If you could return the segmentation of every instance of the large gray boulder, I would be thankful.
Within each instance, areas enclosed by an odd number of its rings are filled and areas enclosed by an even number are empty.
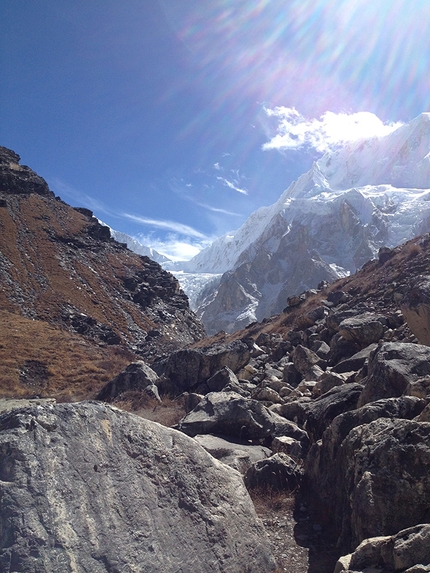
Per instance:
[[[200,383],[205,382],[226,365],[235,374],[249,362],[253,343],[252,338],[243,340],[236,340],[227,344],[217,344],[207,348],[187,349],[174,352],[167,359],[154,364],[153,367],[156,372],[164,377],[165,381],[163,388],[166,392],[177,394],[187,391],[193,391]]]
[[[138,361],[130,364],[118,375],[104,386],[95,399],[100,400],[109,401],[122,394],[129,391],[144,391],[150,386],[152,394],[159,395],[155,385],[158,380],[158,376],[144,361]]]
[[[408,573],[422,573],[430,571],[430,523],[417,525],[403,530],[392,536],[383,536],[366,539],[357,547],[353,553],[342,557],[336,565],[334,573],[339,573],[349,571],[364,573],[370,570],[390,572],[404,571]]]
[[[378,342],[383,335],[385,328],[386,318],[380,315],[368,312],[349,318],[344,319],[339,325],[338,332],[345,340],[356,342],[362,349],[373,343]]]
[[[326,515],[332,515],[339,546],[351,551],[364,539],[377,536],[392,535],[401,530],[429,520],[430,494],[430,476],[428,472],[430,461],[430,423],[412,420],[380,418],[370,423],[362,423],[348,432],[348,414],[344,414],[343,419],[333,436],[328,435],[332,427],[324,434],[322,445],[314,445],[308,456],[305,470],[309,485],[313,488],[325,509]],[[410,405],[403,405],[404,409],[412,414],[414,398],[409,398]],[[365,411],[361,421],[365,422]]]
[[[430,346],[430,276],[420,276],[414,283],[411,288],[404,297],[401,303],[401,307],[403,315],[410,329],[418,339],[420,343],[425,345]]]
[[[294,438],[300,441],[304,447],[308,446],[308,434],[294,423],[271,411],[259,401],[243,397],[233,392],[214,392],[206,395],[204,399],[178,423],[178,429],[191,436],[199,434],[214,434],[231,437],[238,441],[252,440],[257,441],[269,440],[275,436],[286,435]]]
[[[344,412],[355,409],[359,398],[363,389],[362,385],[354,383],[350,383],[334,387],[329,391],[308,404],[307,409],[306,430],[313,441],[319,440],[322,436],[324,431],[329,425],[334,418]]]
[[[420,378],[430,375],[430,348],[420,344],[389,342],[379,345],[375,351],[370,354],[368,369],[368,374],[364,389],[359,400],[359,406],[382,398],[399,397],[405,392],[409,385]]]
[[[264,531],[258,520],[239,473],[216,460],[192,439],[180,433],[100,403],[78,403],[35,407],[11,411],[0,416],[0,570],[21,573],[122,573],[141,572],[156,573],[197,572],[271,572],[275,567]]]
[[[287,491],[291,492],[297,489],[301,481],[303,471],[301,467],[295,460],[285,453],[277,453],[272,456],[254,463],[247,471],[244,476],[244,481],[246,486],[249,490],[260,489],[267,493],[271,491]]]

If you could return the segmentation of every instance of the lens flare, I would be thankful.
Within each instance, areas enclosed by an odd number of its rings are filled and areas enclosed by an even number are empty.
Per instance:
[[[410,114],[430,108],[430,83],[428,71],[430,62],[430,2],[426,0],[246,0],[209,0],[198,3],[190,1],[159,0],[177,35],[188,49],[190,58],[198,71],[195,82],[218,96],[219,103],[234,98],[299,108],[305,113],[321,114],[326,111],[369,110],[387,119],[410,119]],[[174,86],[168,96],[174,97]]]

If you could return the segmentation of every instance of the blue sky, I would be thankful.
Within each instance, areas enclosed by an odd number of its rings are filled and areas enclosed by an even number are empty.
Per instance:
[[[325,150],[343,140],[365,134],[382,133],[396,122],[405,122],[430,108],[430,2],[423,0],[151,0],[1,0],[0,7],[0,144],[15,150],[26,163],[46,179],[54,192],[73,206],[86,206],[112,227],[131,235],[175,258],[188,257],[217,236],[240,226],[255,208],[273,203],[292,180],[296,179]]]

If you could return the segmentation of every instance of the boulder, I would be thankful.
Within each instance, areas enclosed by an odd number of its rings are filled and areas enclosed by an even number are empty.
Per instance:
[[[346,383],[346,376],[336,373],[332,371],[328,371],[323,373],[318,380],[312,391],[313,396],[316,397],[320,396],[326,393],[336,386],[340,386]]]
[[[302,376],[298,371],[295,366],[293,362],[289,362],[284,366],[283,373],[283,380],[288,384],[295,387],[301,382]]]
[[[414,334],[420,343],[425,345],[430,346],[430,276],[424,276],[417,279],[410,290],[406,293],[401,302],[401,309],[404,317],[410,329]]]
[[[344,412],[355,409],[359,398],[363,389],[362,385],[354,383],[350,383],[335,387],[328,392],[308,404],[307,409],[306,430],[313,441],[319,440],[322,436],[324,431],[329,425],[335,417]]]
[[[258,388],[254,391],[253,391],[251,395],[253,399],[264,402],[268,402],[272,404],[277,403],[283,403],[283,399],[280,397],[279,393],[270,387],[266,386],[267,387],[262,387]]]
[[[291,457],[295,459],[301,459],[305,456],[305,451],[300,442],[293,438],[286,436],[273,437],[271,447],[274,453],[286,453]]]
[[[124,392],[133,391],[140,391],[145,390],[149,386],[152,393],[159,400],[158,392],[155,385],[158,380],[158,376],[144,361],[138,361],[132,363],[113,379],[105,385],[95,399],[99,400],[110,401]]]
[[[271,407],[271,410],[279,414],[285,418],[294,422],[301,427],[303,427],[307,419],[308,411],[311,402],[310,398],[306,397],[301,397],[301,398],[292,400],[284,404],[280,405],[275,405]]]
[[[210,392],[229,391],[236,392],[244,396],[250,396],[250,393],[242,388],[235,374],[228,366],[225,366],[218,371],[205,382],[199,385],[195,390],[197,393],[206,394]]]
[[[419,524],[413,527],[405,529],[392,536],[383,536],[366,539],[357,547],[353,553],[342,557],[338,562],[335,569],[335,573],[345,571],[344,566],[350,571],[365,572],[371,569],[381,571],[402,571],[410,573],[422,573],[430,571],[430,524]]]
[[[174,573],[178,571],[208,572],[273,571],[275,566],[265,533],[256,516],[254,508],[238,472],[217,461],[193,440],[179,432],[100,403],[76,403],[33,407],[9,412],[0,416],[0,570],[31,573],[69,573],[76,572],[107,573],[131,571],[150,571],[154,573]]]
[[[430,375],[430,347],[411,343],[402,343],[393,342],[389,343],[382,343],[369,357],[368,374],[364,389],[359,401],[359,406],[382,398],[399,397],[405,392],[409,385],[420,378]]]
[[[299,344],[291,353],[290,357],[296,369],[300,374],[305,375],[314,365],[318,365],[321,361],[318,355],[311,350]]]
[[[198,435],[193,438],[215,458],[244,474],[251,466],[254,463],[272,456],[272,452],[269,448],[259,445],[239,444],[221,437],[212,435]]]
[[[288,435],[297,439],[306,446],[308,443],[308,435],[294,423],[271,411],[258,401],[245,398],[237,394],[220,392],[221,393],[210,393],[198,404],[196,408],[184,417],[178,424],[178,429],[191,436],[199,434],[213,434],[233,437],[236,441],[253,440],[270,440],[273,436]]]
[[[370,355],[377,347],[377,343],[373,343],[368,346],[362,350],[348,358],[342,360],[332,367],[332,371],[338,373],[342,373],[360,370],[368,361]]]
[[[338,546],[350,551],[366,538],[378,536],[394,535],[401,530],[429,520],[430,497],[430,478],[428,471],[430,460],[430,424],[413,420],[380,418],[369,423],[362,423],[348,432],[347,420],[345,415],[343,421],[338,417],[324,435],[322,443],[314,445],[308,455],[305,467],[309,486],[313,488],[324,508],[325,514],[333,516],[333,525],[338,539]],[[337,422],[337,431],[332,426]],[[331,442],[336,433],[338,438]]]
[[[226,366],[235,373],[241,370],[249,361],[253,343],[253,339],[244,339],[225,344],[217,344],[208,348],[198,349],[187,349],[174,352],[166,359],[153,364],[154,370],[165,379],[163,386],[164,391],[173,393],[178,395],[185,391],[193,391],[201,383],[206,381],[218,371]]]
[[[386,319],[383,316],[368,312],[349,318],[345,319],[339,324],[338,333],[346,340],[354,342],[362,348],[379,341],[383,335],[385,328]]]
[[[248,490],[261,489],[272,491],[295,491],[301,482],[302,474],[302,469],[291,457],[284,453],[277,453],[272,456],[264,460],[259,461],[252,465],[247,471],[244,476],[244,481]]]

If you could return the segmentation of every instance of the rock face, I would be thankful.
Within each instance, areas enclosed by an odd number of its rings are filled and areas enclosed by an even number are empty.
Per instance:
[[[383,398],[402,396],[407,387],[430,375],[430,348],[422,345],[403,343],[384,343],[377,348],[370,357],[367,377],[365,383],[365,387],[359,401],[359,406]]]
[[[91,211],[84,208],[74,209],[62,201],[49,190],[46,182],[27,167],[19,165],[19,156],[1,146],[0,154],[0,310],[17,315],[32,321],[42,321],[56,330],[59,338],[63,332],[82,338],[82,345],[116,347],[117,352],[153,360],[164,352],[177,350],[204,337],[204,328],[189,307],[188,300],[176,279],[148,257],[139,256],[111,238],[109,228],[100,224]],[[40,357],[30,355],[25,357],[33,363]],[[1,371],[0,379],[10,378],[10,374]],[[13,337],[14,326],[10,325],[9,338]],[[51,363],[41,364],[48,372]],[[4,332],[7,326],[3,320],[1,326]]]
[[[179,571],[208,572],[269,572],[275,568],[266,538],[238,472],[218,462],[193,440],[182,434],[110,407],[94,403],[35,406],[0,415],[0,529],[1,533],[0,570],[28,573],[73,572],[103,573],[141,571],[171,573]]]
[[[407,292],[402,300],[402,312],[410,328],[421,343],[430,346],[430,276],[422,276],[415,280],[411,289]]]
[[[11,150],[4,147],[0,146],[0,192],[8,194],[24,194],[35,193],[40,195],[49,196],[53,198],[54,194],[50,191],[48,185],[44,179],[38,175],[28,167],[20,165],[20,156]]]

